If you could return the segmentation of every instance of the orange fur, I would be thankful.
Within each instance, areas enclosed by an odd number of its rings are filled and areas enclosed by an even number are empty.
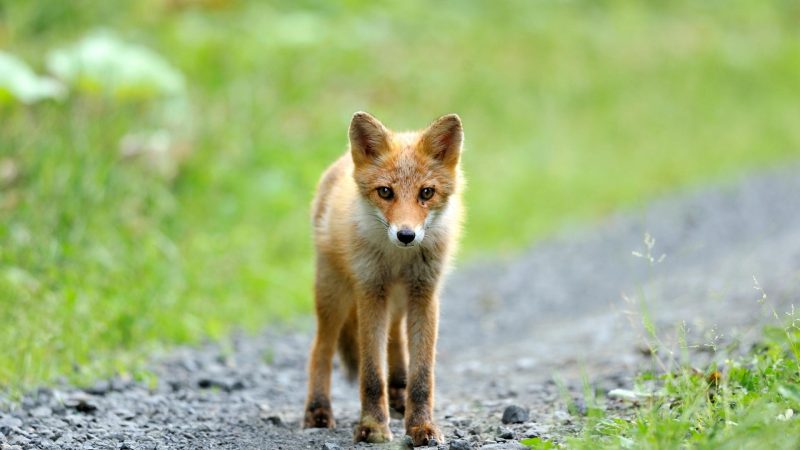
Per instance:
[[[405,414],[406,429],[416,445],[423,445],[431,438],[443,443],[441,434],[433,421],[434,366],[438,319],[438,291],[459,235],[461,219],[460,192],[463,185],[459,164],[463,135],[461,120],[455,115],[443,116],[421,132],[394,133],[369,114],[355,113],[350,126],[350,149],[323,174],[312,208],[316,250],[315,302],[318,327],[309,361],[309,382],[304,427],[335,427],[330,401],[330,376],[333,355],[338,341],[342,362],[352,372],[358,371],[362,412],[354,437],[355,441],[385,442],[393,438],[388,426],[390,406]],[[383,370],[388,360],[388,379]]]

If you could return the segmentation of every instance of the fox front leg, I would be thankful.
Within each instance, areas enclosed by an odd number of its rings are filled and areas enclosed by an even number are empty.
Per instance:
[[[434,439],[439,443],[443,443],[442,435],[438,428],[433,421],[435,350],[438,328],[438,303],[433,290],[424,289],[419,295],[412,295],[409,299],[407,326],[410,359],[405,416],[406,433],[411,437],[415,446],[428,445],[429,441]]]
[[[384,443],[392,440],[392,434],[389,428],[389,409],[386,388],[386,382],[383,370],[388,339],[388,309],[386,296],[379,293],[369,293],[358,297],[358,324],[360,355],[360,362],[359,373],[360,377],[361,417],[354,433],[354,442]]]

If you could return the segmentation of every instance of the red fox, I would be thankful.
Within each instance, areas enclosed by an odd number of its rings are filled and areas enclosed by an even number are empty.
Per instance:
[[[443,443],[442,435],[433,420],[434,370],[438,320],[438,291],[459,235],[462,218],[460,193],[464,183],[459,164],[463,139],[462,123],[457,115],[444,115],[422,131],[395,133],[368,113],[358,112],[353,115],[349,130],[349,151],[332,164],[322,176],[312,208],[316,253],[315,303],[317,330],[310,355],[308,392],[304,422],[305,427],[333,428],[335,424],[330,398],[332,359],[338,344],[341,361],[352,379],[359,377],[360,383],[361,417],[354,431],[354,441],[378,443],[392,441],[392,434],[389,428],[389,407],[404,414],[406,432],[416,445],[426,445],[431,439]]]

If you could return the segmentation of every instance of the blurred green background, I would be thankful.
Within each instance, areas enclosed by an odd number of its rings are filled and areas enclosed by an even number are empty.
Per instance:
[[[0,1],[0,46],[7,59],[0,75],[0,386],[28,386],[64,376],[79,380],[132,369],[145,353],[166,344],[222,337],[234,326],[252,330],[310,309],[312,261],[308,207],[318,175],[346,147],[346,129],[353,111],[368,110],[394,129],[420,128],[442,113],[459,112],[465,124],[468,221],[461,260],[518,249],[567,223],[590,219],[681,187],[800,157],[800,3],[793,1],[420,1],[372,2],[191,0],[97,1]]]

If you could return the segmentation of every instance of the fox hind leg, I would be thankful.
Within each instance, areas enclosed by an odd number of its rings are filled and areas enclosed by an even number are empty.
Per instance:
[[[308,394],[305,409],[304,428],[335,428],[335,423],[330,398],[332,364],[338,336],[349,311],[348,294],[346,289],[342,289],[342,284],[331,275],[326,277],[319,274],[325,269],[321,267],[318,271],[315,293],[317,324],[317,330],[310,354],[309,369]]]

